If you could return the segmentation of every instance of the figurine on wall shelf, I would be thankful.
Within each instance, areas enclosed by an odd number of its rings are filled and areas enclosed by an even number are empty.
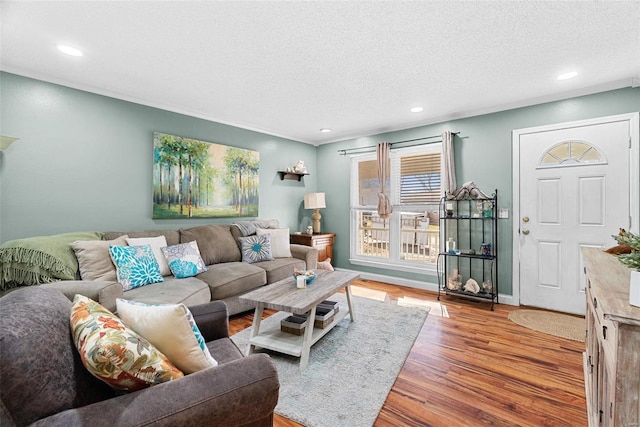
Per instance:
[[[287,168],[287,172],[291,173],[304,174],[308,173],[303,160],[299,160],[296,165]]]

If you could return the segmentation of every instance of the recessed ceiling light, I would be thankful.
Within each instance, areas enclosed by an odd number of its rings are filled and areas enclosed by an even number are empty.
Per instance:
[[[414,113],[418,113],[423,111],[423,107],[412,107],[410,111]]]
[[[59,51],[72,56],[82,56],[83,54],[81,51],[75,48],[65,45],[58,45],[57,47]]]
[[[570,79],[576,76],[577,76],[578,73],[574,71],[570,72],[564,73],[557,77],[558,80],[563,80]]]
[[[320,129],[320,132],[324,133],[328,133],[332,131],[332,129],[327,128],[324,128]]]

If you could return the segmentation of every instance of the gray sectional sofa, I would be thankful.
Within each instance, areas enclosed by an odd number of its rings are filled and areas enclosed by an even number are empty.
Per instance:
[[[44,287],[59,289],[71,300],[75,294],[82,294],[97,301],[110,310],[115,310],[115,299],[122,298],[151,304],[164,303],[183,303],[189,307],[215,300],[225,301],[230,315],[253,309],[251,305],[239,301],[239,296],[252,290],[292,276],[294,269],[316,269],[318,254],[317,249],[301,245],[290,244],[291,257],[276,258],[272,260],[253,263],[243,262],[238,239],[247,233],[246,228],[234,225],[203,225],[194,227],[173,230],[133,231],[112,231],[103,233],[103,240],[112,240],[126,234],[132,238],[165,236],[168,246],[196,240],[202,258],[208,270],[193,277],[178,279],[172,276],[165,276],[163,282],[151,284],[125,291],[118,282],[108,281],[66,280],[57,281],[39,285]],[[271,220],[271,228],[277,228],[277,221]]]
[[[279,397],[279,380],[276,368],[267,354],[255,354],[245,357],[229,337],[227,311],[224,303],[216,302],[191,307],[192,314],[205,340],[208,350],[218,362],[218,366],[190,374],[182,378],[130,393],[116,392],[86,370],[70,336],[70,315],[72,303],[57,291],[36,286],[19,289],[0,299],[0,376],[2,383],[0,390],[0,427],[28,426],[90,426],[94,427],[133,426],[201,426],[260,427],[273,425],[273,412]]]

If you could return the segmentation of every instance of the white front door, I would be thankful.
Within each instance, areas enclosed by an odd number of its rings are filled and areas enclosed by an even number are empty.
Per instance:
[[[632,121],[627,114],[625,119],[606,118],[598,120],[514,131],[514,142],[519,153],[518,165],[519,185],[517,195],[519,210],[514,212],[514,226],[518,226],[519,280],[520,304],[577,314],[585,314],[584,276],[580,248],[585,246],[608,247],[616,244],[612,238],[622,228],[629,230],[632,212],[630,169],[630,150]],[[634,184],[636,196],[639,188]]]

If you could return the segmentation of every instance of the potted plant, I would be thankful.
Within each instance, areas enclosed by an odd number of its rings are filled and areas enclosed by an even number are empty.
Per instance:
[[[630,252],[617,255],[620,262],[632,269],[630,280],[630,304],[636,306],[640,307],[640,236],[624,230],[620,230],[620,233],[614,237],[620,245],[626,245],[631,248]]]

